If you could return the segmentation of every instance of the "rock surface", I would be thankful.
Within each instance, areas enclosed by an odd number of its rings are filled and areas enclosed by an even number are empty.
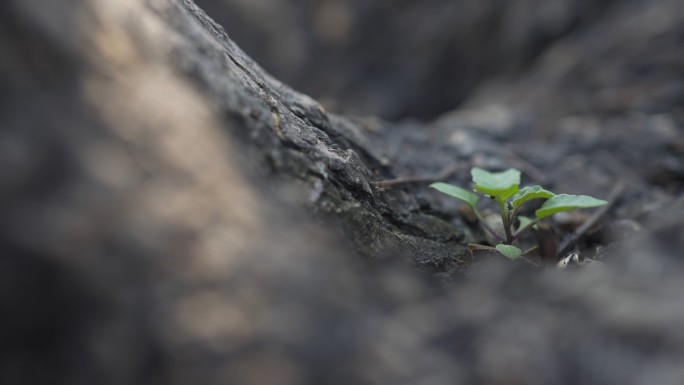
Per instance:
[[[485,96],[468,110],[458,110],[430,123],[391,123],[327,114],[317,102],[274,79],[240,50],[227,34],[190,0],[59,1],[50,3],[12,0],[0,4],[0,168],[5,173],[0,181],[0,377],[3,383],[50,384],[308,384],[467,383],[574,384],[679,384],[683,378],[684,338],[682,331],[682,211],[680,108],[631,111],[607,118],[593,110],[573,120],[566,116],[558,136],[523,142],[537,127],[515,103],[493,106]],[[640,222],[644,229],[628,243],[612,245],[600,267],[575,271],[531,271],[527,266],[499,261],[471,270],[464,244],[481,236],[448,201],[414,183],[379,189],[372,182],[410,175],[432,174],[453,162],[452,181],[464,184],[471,164],[497,169],[516,162],[525,167],[525,179],[546,178],[555,189],[599,195],[623,177],[631,188],[616,213]],[[654,186],[645,171],[649,162],[666,170]],[[623,16],[619,21],[643,14],[637,7]],[[556,168],[568,173],[563,180],[551,172]],[[682,28],[673,11],[671,29]]]

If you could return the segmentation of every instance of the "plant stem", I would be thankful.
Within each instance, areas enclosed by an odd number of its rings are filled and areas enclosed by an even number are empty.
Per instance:
[[[519,206],[512,210],[510,217],[510,218],[512,222],[516,217],[517,219],[518,211],[521,206]]]
[[[505,243],[510,245],[514,240],[511,232],[510,219],[510,212],[508,211],[504,202],[497,200],[499,206],[505,233],[506,237],[506,241]]]
[[[473,208],[473,210],[475,213],[478,220],[487,231],[499,242],[503,242],[504,238],[490,226],[489,225],[485,220],[477,209]]]
[[[526,232],[535,225],[539,223],[542,219],[536,218],[526,226],[518,231],[512,238],[512,242],[518,239]]]

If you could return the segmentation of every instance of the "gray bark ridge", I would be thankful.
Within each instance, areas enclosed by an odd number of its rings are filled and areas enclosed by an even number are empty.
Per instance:
[[[372,187],[372,180],[392,176],[394,161],[383,154],[382,139],[370,140],[368,131],[351,119],[327,113],[314,99],[295,91],[272,77],[242,51],[219,26],[191,1],[170,2],[171,6],[150,5],[179,33],[180,41],[172,48],[174,65],[192,80],[218,107],[226,116],[239,122],[240,131],[230,133],[240,139],[246,157],[255,161],[263,177],[276,179],[297,185],[301,200],[324,222],[331,222],[344,229],[346,236],[362,255],[376,257],[403,254],[422,266],[445,267],[465,255],[462,234],[443,219],[430,214],[414,190],[400,188],[395,191],[384,191]],[[393,135],[388,130],[375,135]],[[437,171],[426,169],[425,173]]]

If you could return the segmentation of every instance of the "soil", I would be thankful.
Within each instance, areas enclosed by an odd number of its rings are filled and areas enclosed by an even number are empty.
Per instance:
[[[514,113],[499,107],[493,113],[501,117],[494,122],[481,121],[489,116],[476,112],[460,112],[442,117],[436,124],[427,127],[418,123],[404,123],[382,129],[391,130],[392,134],[383,136],[391,139],[385,156],[390,159],[396,173],[383,176],[389,178],[413,175],[431,175],[447,165],[455,163],[457,171],[443,180],[465,187],[470,183],[469,169],[474,166],[490,169],[517,167],[523,170],[523,184],[541,184],[553,191],[577,194],[586,194],[606,199],[617,184],[624,188],[618,197],[614,207],[578,246],[580,255],[586,257],[594,257],[598,246],[604,246],[616,240],[629,238],[632,232],[658,217],[660,212],[681,202],[684,162],[682,155],[682,137],[671,114],[649,114],[632,111],[626,116],[609,117],[598,120],[594,118],[570,117],[563,119],[558,130],[561,134],[547,138],[536,135],[531,125],[520,124]],[[482,231],[464,221],[459,205],[449,198],[436,197],[425,182],[390,187],[386,189],[417,196],[429,209],[457,228],[468,228],[472,231],[466,238],[468,242],[487,243]],[[556,215],[549,223],[553,224],[555,233],[560,240],[568,236],[588,218],[589,213],[577,212],[566,215]],[[632,226],[624,227],[626,219]],[[400,194],[392,191],[386,194]]]

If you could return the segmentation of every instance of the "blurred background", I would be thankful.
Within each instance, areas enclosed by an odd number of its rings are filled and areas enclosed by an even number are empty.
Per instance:
[[[293,87],[321,101],[326,108],[338,112],[363,115],[373,115],[392,120],[407,117],[428,119],[460,106],[482,85],[492,80],[507,81],[516,79],[551,45],[567,36],[585,31],[601,19],[615,3],[631,3],[617,0],[395,0],[369,1],[347,0],[196,0],[197,4],[222,25],[239,46],[276,77]]]

